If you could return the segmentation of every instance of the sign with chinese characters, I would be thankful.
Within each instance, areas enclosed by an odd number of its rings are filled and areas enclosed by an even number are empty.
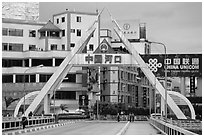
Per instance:
[[[142,57],[152,71],[154,73],[158,76],[164,76],[164,63],[166,63],[167,67],[167,75],[170,77],[187,77],[194,76],[201,77],[202,73],[202,54],[167,54],[167,57],[165,61],[165,55],[163,54],[153,54],[151,55],[142,55]]]
[[[133,58],[130,54],[78,54],[76,55],[75,64],[89,65],[87,64],[104,65],[123,65],[127,64],[132,65],[136,65],[138,64]]]
[[[124,34],[127,39],[139,39],[139,20],[117,20],[118,23]]]

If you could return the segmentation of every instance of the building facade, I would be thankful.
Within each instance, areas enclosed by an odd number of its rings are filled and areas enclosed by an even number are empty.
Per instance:
[[[44,22],[25,20],[3,18],[2,21],[2,96],[6,98],[12,97],[14,99],[21,98],[31,92],[41,90],[45,84],[56,70],[57,68],[68,54],[72,54],[72,50],[81,38],[97,18],[98,13],[85,13],[65,10],[64,12],[53,15],[52,21]],[[51,114],[55,110],[58,114],[60,111],[60,105],[67,105],[70,112],[71,111],[81,107],[80,98],[83,95],[88,96],[89,104],[88,102],[89,109],[96,101],[96,94],[99,90],[101,94],[100,98],[100,102],[123,103],[129,106],[142,107],[149,108],[154,101],[152,92],[153,88],[146,77],[139,75],[139,71],[141,71],[137,65],[132,63],[126,66],[122,65],[116,66],[100,66],[100,75],[98,72],[98,68],[96,67],[83,66],[73,67],[67,75],[53,97],[51,103]],[[107,29],[100,29],[100,19],[95,25],[96,29],[89,42],[82,52],[90,54],[96,53],[101,44],[107,44],[110,48],[110,54],[130,54],[121,41],[113,39],[111,35],[111,31]],[[146,39],[146,33],[145,26],[136,21],[122,21],[120,23],[124,30],[124,33],[133,46],[133,48],[141,54],[147,54],[151,51],[149,43],[142,42],[141,44],[140,39]],[[13,111],[18,101],[13,102],[7,109],[5,106],[5,100],[3,100],[3,110],[8,110]],[[99,76],[100,83],[97,83],[97,77],[95,81],[90,82],[90,75]],[[135,29],[130,27],[135,23],[137,23]],[[96,70],[95,74],[92,73]],[[92,88],[89,89],[91,84]],[[27,106],[30,104],[24,104]]]
[[[21,98],[28,93],[35,91],[40,90],[43,86],[49,79],[67,55],[72,53],[72,49],[74,46],[84,34],[86,30],[90,27],[97,18],[98,13],[83,13],[79,12],[65,11],[65,12],[53,15],[53,21],[44,22],[40,22],[25,20],[3,18],[2,21],[2,96],[6,98],[12,97],[13,98]],[[56,92],[55,99],[57,100],[55,105],[59,107],[62,104],[70,104],[70,109],[77,109],[79,106],[78,101],[80,96],[83,92],[87,91],[86,81],[82,81],[87,74],[82,67],[73,67],[70,72],[65,78],[62,83],[60,87]],[[99,22],[95,24],[96,30],[90,40],[85,50],[87,52],[91,52],[95,49],[98,44],[99,36]],[[16,101],[7,108],[5,106],[5,100],[3,100],[3,110],[7,109],[12,111],[14,110],[15,106],[18,101]],[[53,101],[50,106],[53,107]]]
[[[140,73],[141,71],[139,68],[138,64],[134,64],[132,60],[132,63],[126,66],[126,65],[113,66],[103,67],[101,69],[101,101],[104,102],[118,103],[122,103],[126,104],[126,107],[131,107],[129,106],[148,108],[152,105],[151,107],[153,107],[154,98],[153,100],[154,94],[151,93],[154,92],[153,87],[149,82],[147,78],[143,75],[141,77]],[[134,49],[141,54],[149,54],[151,50],[149,44],[140,42],[140,39],[144,31],[140,32],[140,30],[144,27],[143,25],[141,29],[140,27],[140,23],[137,21],[125,20],[127,21],[119,21],[121,27],[122,25],[123,27],[123,32],[128,40],[130,41],[133,46]],[[111,34],[111,30],[107,29],[101,29],[100,34],[100,39],[101,43],[100,45],[104,44],[104,43],[110,47],[111,47],[112,53],[117,54],[129,54],[128,50],[124,47],[123,43],[119,40],[113,39]],[[133,23],[136,23],[135,26],[138,26],[129,30],[129,28],[135,24]],[[146,38],[146,33],[145,31],[145,37],[143,38]]]

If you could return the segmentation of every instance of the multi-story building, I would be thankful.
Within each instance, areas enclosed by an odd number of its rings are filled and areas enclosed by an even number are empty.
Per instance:
[[[155,94],[151,94],[151,90],[152,91],[154,92],[152,86],[144,75],[140,78],[139,73],[140,70],[138,64],[133,64],[133,63],[126,66],[125,65],[115,66],[102,67],[101,70],[101,102],[125,103],[127,107],[128,106],[145,107],[150,107],[150,100],[152,103],[155,101],[149,99],[154,97],[152,96]],[[145,25],[141,24],[137,21],[125,20],[127,21],[119,21],[119,25],[123,27],[123,31],[126,38],[130,41],[133,46],[134,49],[141,54],[146,54],[150,53],[150,46],[148,43],[144,43],[140,42],[141,37],[142,38],[146,39]],[[120,40],[112,39],[111,32],[111,30],[107,29],[101,29],[100,33],[101,45],[105,43],[106,44],[110,47],[112,51],[109,53],[122,54],[129,54],[128,50],[124,47],[123,43]],[[132,29],[131,26],[135,26]]]
[[[66,11],[61,13],[53,15],[53,21],[49,20],[48,22],[41,22],[25,20],[11,19],[3,18],[2,21],[2,97],[22,98],[26,94],[35,91],[40,90],[43,86],[48,80],[67,55],[72,53],[72,48],[76,45],[79,40],[84,34],[86,30],[90,27],[97,18],[98,13],[87,13],[68,11]],[[55,106],[60,106],[60,104],[70,104],[69,108],[77,109],[79,105],[78,106],[79,95],[83,94],[87,89],[86,82],[82,79],[86,78],[86,73],[82,67],[73,67],[70,72],[65,78],[62,83],[60,87],[56,92],[56,97],[55,95],[56,102]],[[84,51],[89,52],[93,52],[96,48],[99,42],[99,21],[95,25],[96,29]],[[13,111],[17,101],[7,109],[11,109]],[[5,103],[3,99],[3,110],[5,110]],[[51,106],[54,104],[52,102]]]
[[[98,13],[86,13],[65,10],[67,11],[53,15],[53,19],[46,22],[42,22],[23,20],[3,18],[2,23],[2,97],[22,98],[25,95],[31,92],[41,90],[41,89],[49,79],[67,55],[72,53],[72,50],[86,31],[93,23],[96,20]],[[118,66],[102,66],[100,69],[100,81],[101,101],[118,102],[138,107],[150,107],[150,99],[154,96],[151,94],[152,88],[146,77],[139,77],[139,67],[135,64],[130,64],[126,66],[122,65]],[[67,75],[56,92],[55,97],[55,104],[52,99],[51,106],[51,112],[54,111],[53,107],[56,106],[55,111],[59,111],[59,107],[62,103],[68,105],[69,111],[79,108],[79,100],[80,95],[88,95],[89,102],[89,106],[92,106],[95,102],[96,96],[92,92],[98,92],[97,86],[92,88],[91,93],[87,92],[89,84],[87,86],[87,67],[73,67]],[[96,53],[98,45],[106,43],[110,48],[110,53],[119,54],[129,54],[121,41],[113,40],[111,35],[111,31],[106,29],[100,30],[100,19],[95,25],[96,29],[85,49],[82,51],[85,53]],[[138,39],[146,39],[145,26],[134,21],[128,25],[128,21],[122,21],[122,25],[124,30],[124,33],[133,46],[133,48],[142,54],[150,53],[150,45],[147,43],[141,43]],[[7,108],[12,111],[13,111],[17,102],[17,101]],[[136,23],[137,27],[130,30],[128,29]],[[3,110],[5,110],[5,102],[3,99]],[[129,34],[135,34],[133,36]],[[30,104],[26,104],[27,107]]]

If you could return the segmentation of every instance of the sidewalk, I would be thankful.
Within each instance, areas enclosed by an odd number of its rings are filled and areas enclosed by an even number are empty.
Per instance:
[[[64,126],[71,123],[75,123],[79,121],[85,121],[83,120],[64,120],[66,121],[61,121],[57,124],[53,124],[45,125],[34,127],[30,127],[23,129],[19,129],[6,131],[2,131],[2,135],[18,135],[23,133],[32,132],[45,129],[58,127],[60,126]]]

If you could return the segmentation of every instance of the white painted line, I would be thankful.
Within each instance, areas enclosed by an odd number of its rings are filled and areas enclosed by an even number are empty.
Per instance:
[[[123,135],[126,131],[128,128],[130,122],[128,121],[126,124],[116,135]]]

